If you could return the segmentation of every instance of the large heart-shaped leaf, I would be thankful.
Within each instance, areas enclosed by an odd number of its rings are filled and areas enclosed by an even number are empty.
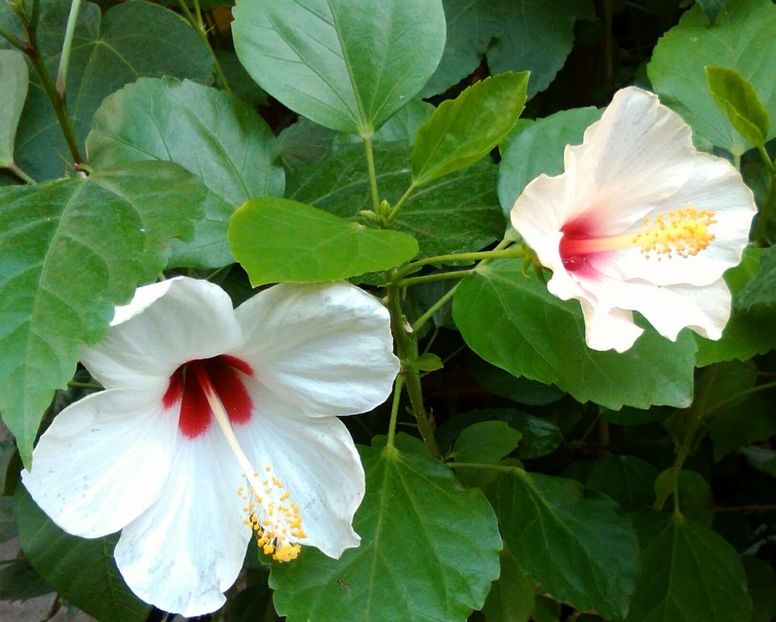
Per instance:
[[[776,57],[776,7],[771,0],[739,0],[727,4],[719,14],[715,24],[711,25],[701,6],[697,5],[683,15],[679,23],[660,39],[648,67],[648,73],[655,90],[664,102],[679,112],[698,134],[733,153],[742,154],[749,146],[730,124],[724,113],[716,105],[706,85],[705,66],[714,66],[734,69],[750,82],[771,117],[776,119],[776,87],[772,59]],[[776,136],[776,124],[771,124],[766,140]]]
[[[23,55],[15,50],[0,50],[0,92],[3,98],[3,103],[0,109],[0,168],[12,166],[13,162],[14,145],[17,127],[28,89],[28,72],[26,62]]]
[[[692,398],[695,343],[686,333],[674,344],[648,329],[630,350],[623,354],[595,351],[588,348],[584,340],[585,328],[578,302],[561,300],[551,295],[537,278],[524,276],[519,261],[502,261],[482,266],[462,281],[455,295],[453,311],[455,321],[468,345],[487,361],[517,375],[557,385],[581,402],[592,401],[616,410],[625,405],[647,408],[652,405],[688,406]]]
[[[22,548],[33,567],[52,588],[74,605],[102,622],[144,622],[151,611],[151,606],[139,600],[126,586],[112,557],[117,535],[95,539],[86,539],[68,535],[57,527],[38,507],[23,487],[19,486],[15,496],[16,516]]]
[[[472,610],[482,607],[492,581],[499,576],[499,552],[501,540],[493,511],[480,490],[463,490],[449,470],[435,460],[390,448],[361,448],[367,483],[366,495],[354,521],[354,527],[362,539],[360,547],[346,551],[339,560],[330,559],[313,549],[305,549],[298,563],[273,566],[270,583],[275,590],[274,600],[277,610],[290,621],[340,622],[344,620],[395,620],[464,622]]]
[[[246,202],[233,215],[229,229],[229,239],[233,253],[248,273],[253,286],[274,282],[318,282],[340,280],[370,272],[389,269],[411,259],[417,253],[418,247],[414,238],[402,232],[370,228],[356,222],[343,219],[320,209],[287,199],[269,197]]]
[[[538,583],[557,600],[569,602],[579,609],[594,608],[606,618],[621,617],[627,613],[629,597],[633,592],[637,569],[638,543],[634,529],[615,503],[606,497],[586,489],[575,480],[530,473],[517,469],[500,478],[491,497],[497,514],[506,546],[514,552],[517,569]]]
[[[491,40],[502,33],[501,23],[492,10],[494,6],[493,0],[443,0],[447,29],[446,43],[442,57],[434,73],[422,92],[423,98],[442,93],[462,80],[476,70]]]
[[[234,10],[233,35],[238,56],[249,73],[267,92],[293,110],[326,127],[369,137],[395,112],[417,94],[430,78],[440,59],[445,41],[445,20],[441,0],[383,0],[366,5],[358,0],[297,0],[293,2],[277,2],[273,0],[240,0]]]
[[[92,165],[97,169],[112,168],[134,161],[159,160],[175,162],[200,177],[211,192],[205,205],[204,218],[196,222],[194,239],[189,243],[177,242],[172,248],[171,265],[217,267],[232,262],[226,239],[228,221],[235,207],[249,199],[267,195],[282,195],[284,188],[284,169],[275,163],[275,137],[263,119],[252,109],[234,96],[193,82],[170,79],[143,78],[106,98],[96,113],[86,143]]]
[[[90,2],[82,2],[74,36],[66,91],[68,111],[79,143],[86,137],[94,114],[104,97],[140,76],[172,76],[206,82],[212,79],[212,58],[194,30],[177,14],[159,5],[137,0],[112,6],[102,17],[99,6]],[[51,105],[36,75],[31,73],[31,88],[19,128],[17,143],[17,163],[35,179],[57,177],[68,168],[72,160]],[[51,75],[56,75],[70,4],[59,0],[42,0],[38,34],[40,52]]]
[[[530,71],[531,77],[528,86],[528,99],[547,88],[563,65],[573,46],[574,38],[574,25],[577,19],[595,19],[591,0],[490,0],[488,10],[501,26],[501,36],[487,52],[488,65],[493,73],[508,71]]]
[[[191,236],[205,190],[199,180],[175,164],[145,161],[111,172],[44,183],[33,186],[0,188],[0,350],[5,355],[0,363],[0,413],[15,436],[23,459],[28,464],[41,417],[55,390],[63,386],[74,374],[82,344],[96,343],[111,319],[114,304],[127,302],[137,284],[154,279],[166,265],[166,249],[170,238]]]
[[[735,620],[751,620],[752,604],[746,588],[746,579],[741,562],[734,548],[716,532],[701,524],[690,521],[681,515],[650,514],[638,515],[637,527],[641,549],[641,569],[627,622],[694,622],[701,620],[712,622],[729,622]]]

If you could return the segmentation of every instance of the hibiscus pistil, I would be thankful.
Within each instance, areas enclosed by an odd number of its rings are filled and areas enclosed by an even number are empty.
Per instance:
[[[691,207],[672,209],[657,215],[652,219],[644,216],[637,230],[618,235],[598,237],[587,233],[587,223],[573,221],[562,228],[563,235],[559,250],[564,265],[570,272],[583,267],[586,256],[634,247],[638,247],[647,259],[653,259],[653,253],[658,261],[663,257],[669,258],[677,256],[685,258],[696,255],[708,247],[715,237],[709,228],[717,222],[714,213],[710,210]]]
[[[291,561],[297,557],[301,549],[299,542],[307,535],[301,528],[302,521],[298,507],[291,499],[289,491],[284,491],[284,484],[273,474],[270,466],[263,467],[267,477],[262,480],[241,446],[232,426],[230,416],[209,373],[209,367],[203,364],[192,364],[191,370],[209,406],[212,415],[232,452],[243,470],[243,475],[248,485],[248,492],[246,496],[243,488],[238,489],[238,494],[248,502],[244,508],[248,517],[244,521],[255,533],[258,546],[268,555],[281,562]]]

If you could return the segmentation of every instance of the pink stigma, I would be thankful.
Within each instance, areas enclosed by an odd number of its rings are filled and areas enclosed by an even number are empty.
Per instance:
[[[234,424],[246,423],[252,415],[253,403],[240,374],[253,375],[253,371],[250,365],[238,358],[228,355],[220,355],[212,358],[188,361],[176,369],[170,378],[168,387],[163,397],[163,405],[167,410],[180,402],[179,429],[184,437],[193,439],[204,433],[209,427],[213,414],[206,396],[206,392],[212,392],[220,399],[230,420]]]
[[[559,253],[564,266],[569,273],[583,276],[596,271],[589,262],[590,252],[580,252],[580,241],[594,239],[598,236],[590,233],[593,229],[587,216],[581,216],[563,225],[561,229],[563,236],[560,241],[559,248]]]

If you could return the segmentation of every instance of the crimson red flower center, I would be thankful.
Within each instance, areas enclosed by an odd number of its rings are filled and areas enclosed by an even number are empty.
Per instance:
[[[207,398],[207,393],[215,394],[221,402],[232,424],[242,424],[250,419],[253,409],[252,400],[242,377],[254,375],[251,366],[241,359],[228,355],[220,355],[212,358],[188,361],[176,369],[169,379],[168,387],[163,397],[163,405],[168,410],[180,402],[180,413],[178,426],[182,435],[187,438],[196,438],[207,430],[213,417],[212,411]]]

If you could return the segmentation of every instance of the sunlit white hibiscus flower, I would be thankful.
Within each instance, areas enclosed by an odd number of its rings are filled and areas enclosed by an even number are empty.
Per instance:
[[[554,177],[542,175],[531,182],[513,205],[511,222],[542,263],[554,272],[547,288],[560,299],[579,299],[585,319],[587,346],[597,350],[627,351],[644,330],[633,323],[632,310],[640,312],[661,334],[673,340],[685,326],[710,339],[718,339],[730,315],[731,295],[722,277],[724,271],[740,262],[756,209],[753,196],[733,166],[721,158],[698,152],[693,146],[690,127],[654,95],[631,86],[618,92],[600,120],[585,130],[583,145],[565,147],[565,173]]]
[[[350,523],[364,495],[364,473],[351,437],[337,416],[369,411],[387,398],[399,365],[393,354],[388,312],[379,302],[353,285],[278,285],[259,293],[234,310],[228,295],[218,286],[196,279],[177,278],[138,289],[131,303],[117,309],[105,339],[85,353],[83,362],[106,389],[69,406],[57,416],[34,449],[32,471],[23,473],[23,482],[37,503],[65,532],[93,539],[122,529],[114,557],[129,587],[144,600],[164,610],[190,616],[212,611],[224,604],[223,592],[233,584],[242,566],[247,544],[253,532],[263,550],[282,562],[296,558],[301,545],[315,546],[332,558],[360,542]]]

